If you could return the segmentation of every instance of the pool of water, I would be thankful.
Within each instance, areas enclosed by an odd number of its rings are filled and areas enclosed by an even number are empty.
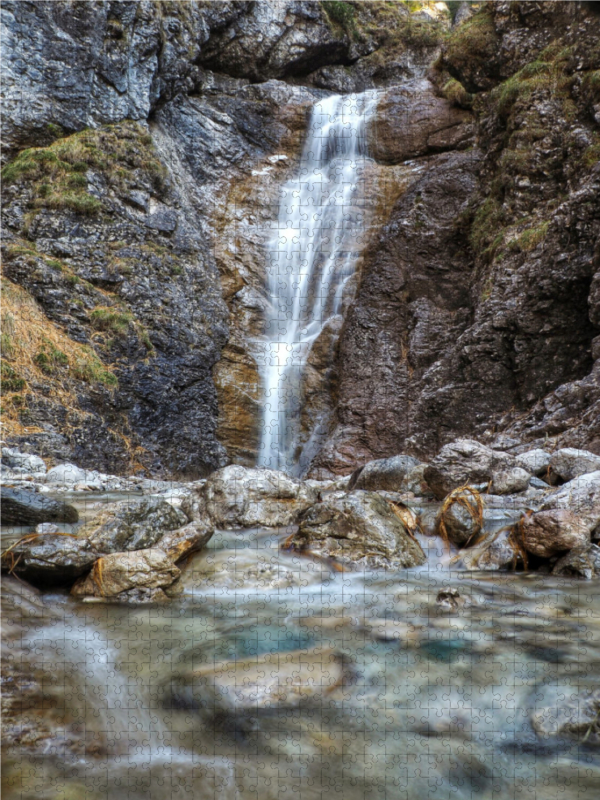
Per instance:
[[[5,647],[34,667],[46,694],[41,709],[23,709],[24,726],[32,713],[52,730],[42,754],[12,747],[3,760],[5,797],[169,799],[176,797],[253,799],[322,798],[335,794],[347,800],[405,798],[579,798],[595,796],[600,783],[600,751],[589,738],[540,738],[531,725],[532,714],[565,696],[598,687],[600,676],[600,584],[529,573],[471,573],[454,570],[438,540],[421,538],[428,553],[428,565],[418,570],[364,573],[334,572],[326,562],[284,553],[278,547],[290,530],[254,530],[216,533],[208,549],[189,561],[168,605],[139,607],[76,602],[64,594],[30,595],[16,579],[4,580]],[[296,677],[309,680],[313,665],[302,653],[333,652],[344,678],[324,688],[315,685],[299,702],[232,704],[218,686],[207,703],[202,693],[213,671],[227,661],[225,682],[235,689],[243,684],[248,663],[266,664],[265,682],[285,659],[297,664]],[[454,598],[454,608],[439,603],[439,594]]]

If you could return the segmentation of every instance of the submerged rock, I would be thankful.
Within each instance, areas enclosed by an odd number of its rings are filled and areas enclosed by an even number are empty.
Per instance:
[[[533,727],[538,736],[546,738],[560,736],[578,739],[581,743],[586,742],[593,745],[600,745],[600,689],[579,691],[574,687],[547,687],[546,691],[542,690],[544,694],[544,699],[550,703],[533,712],[531,719]]]
[[[463,438],[444,446],[439,453],[431,462],[424,472],[425,479],[437,498],[441,500],[454,489],[467,484],[477,484],[490,481],[498,470],[514,467],[514,458],[508,454],[501,451],[496,451],[474,440]]]
[[[570,481],[582,475],[594,472],[600,470],[600,456],[589,451],[573,448],[562,448],[552,454],[549,465],[550,467],[551,476],[555,476],[565,482]]]
[[[420,465],[419,460],[407,455],[398,455],[390,458],[375,460],[368,463],[353,474],[348,485],[349,490],[353,489],[371,491],[399,491],[403,481],[411,470]]]
[[[2,556],[2,572],[9,571],[35,585],[43,586],[52,585],[69,584],[89,570],[101,553],[88,542],[69,534],[47,533],[49,534],[33,534],[24,537],[14,546],[5,551]]]
[[[589,580],[596,577],[600,577],[600,547],[594,544],[589,544],[573,549],[557,562],[552,573],[554,575],[572,577],[580,577]]]
[[[183,512],[163,500],[155,498],[144,498],[140,500],[122,502],[104,511],[96,517],[83,525],[78,532],[79,537],[86,540],[100,552],[105,553],[140,550],[154,546],[166,532],[175,530],[186,523],[187,519]]]
[[[321,702],[337,688],[342,686],[352,678],[344,657],[333,648],[317,648],[265,654],[251,658],[220,662],[205,665],[181,677],[173,699],[179,707],[186,705],[215,713],[226,713],[232,715],[295,707],[304,702]]]
[[[417,541],[410,536],[404,523],[385,500],[375,493],[358,491],[350,493],[333,493],[322,502],[314,505],[302,516],[297,534],[291,539],[291,546],[300,551],[307,550],[314,554],[334,558],[342,564],[356,568],[406,568],[422,565],[427,559]]]
[[[590,534],[584,522],[572,511],[568,509],[553,509],[524,516],[520,525],[521,540],[528,553],[544,558],[548,558],[561,552],[586,545],[590,539]]]
[[[524,469],[520,467],[514,467],[507,470],[502,470],[494,474],[490,491],[494,494],[501,495],[517,493],[526,490],[530,483],[531,475]]]
[[[151,590],[170,586],[180,576],[180,571],[164,551],[156,547],[144,550],[126,553],[115,553],[101,557],[95,562],[94,567],[88,576],[75,584],[71,591],[72,595],[79,598],[90,597],[108,597],[113,598],[131,590]]]
[[[214,472],[197,491],[194,496],[183,502],[182,509],[193,519],[208,516],[217,528],[232,529],[260,526],[271,527],[285,526],[296,522],[300,514],[317,500],[318,490],[280,472],[263,469],[250,469],[234,465]]]
[[[2,525],[35,525],[45,522],[54,522],[71,524],[79,521],[79,514],[74,507],[63,502],[52,499],[32,489],[3,487],[1,492],[2,506]]]

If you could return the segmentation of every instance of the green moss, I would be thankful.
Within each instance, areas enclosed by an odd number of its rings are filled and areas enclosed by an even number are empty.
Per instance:
[[[585,167],[590,168],[592,167],[600,161],[600,143],[596,143],[589,146],[584,152],[582,156],[582,162]]]
[[[57,348],[50,342],[46,341],[32,358],[33,362],[40,370],[46,374],[54,374],[58,368],[68,366],[69,361],[67,355],[62,351]]]
[[[355,8],[347,2],[340,0],[323,0],[322,7],[330,21],[348,31],[354,28],[356,12]]]
[[[25,380],[19,375],[12,366],[3,360],[0,363],[0,377],[2,389],[3,392],[18,392],[22,390],[26,384]]]
[[[496,55],[498,39],[489,7],[485,4],[471,18],[451,31],[448,35],[446,42],[446,52],[445,57],[448,62],[459,70],[469,67],[474,60],[481,61],[492,58]]]
[[[534,249],[545,239],[549,226],[549,222],[545,221],[537,224],[523,231],[517,238],[510,242],[511,249],[523,252],[528,252]]]
[[[122,335],[128,332],[130,323],[134,322],[132,313],[121,311],[112,307],[97,307],[90,314],[90,319],[92,326],[98,330],[109,331],[118,335]]]
[[[493,254],[498,246],[502,243],[503,237],[499,230],[504,229],[506,222],[504,208],[498,200],[489,196],[479,207],[475,214],[471,227],[470,242],[475,252],[480,254],[485,253]]]
[[[451,102],[454,105],[464,108],[471,108],[473,103],[473,95],[467,91],[458,80],[451,78],[445,84],[442,91],[445,98]]]
[[[76,358],[74,362],[71,366],[71,374],[77,379],[89,383],[99,383],[108,387],[115,387],[119,384],[117,377],[107,369],[99,358],[90,348],[84,347],[80,356]]]

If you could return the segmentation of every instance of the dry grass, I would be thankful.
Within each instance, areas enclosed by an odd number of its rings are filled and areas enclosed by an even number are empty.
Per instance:
[[[458,504],[467,510],[474,522],[474,528],[470,538],[465,545],[466,548],[470,543],[472,539],[479,536],[483,527],[483,511],[484,505],[480,493],[475,489],[468,485],[464,485],[454,490],[448,494],[443,503],[436,519],[436,534],[440,536],[449,549],[450,543],[446,522],[446,518],[449,511],[454,504]]]

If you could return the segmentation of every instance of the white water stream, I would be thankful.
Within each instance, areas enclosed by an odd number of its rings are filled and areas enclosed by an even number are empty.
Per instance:
[[[354,271],[366,223],[365,214],[364,169],[368,160],[366,140],[367,126],[376,105],[377,92],[371,91],[365,93],[323,98],[315,104],[297,175],[286,182],[281,193],[275,231],[268,244],[267,288],[270,305],[265,326],[265,337],[257,357],[262,376],[263,416],[258,465],[293,472],[298,460],[298,440],[303,371],[311,348],[328,319],[341,313],[345,287]]]

